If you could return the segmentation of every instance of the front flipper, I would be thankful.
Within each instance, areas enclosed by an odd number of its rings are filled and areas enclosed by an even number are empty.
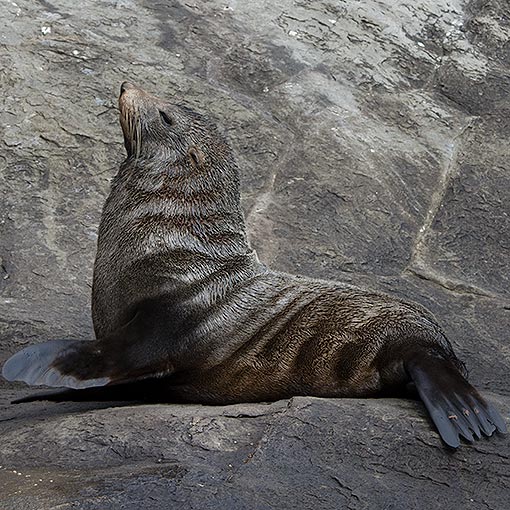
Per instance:
[[[465,379],[452,362],[430,354],[426,354],[405,363],[406,369],[415,384],[419,394],[431,417],[443,441],[452,448],[460,447],[460,436],[471,442],[482,437],[482,433],[490,437],[496,430],[501,433],[507,432],[505,423],[496,409],[484,399],[472,385]]]
[[[83,388],[95,386],[104,386],[112,381],[111,377],[105,373],[94,351],[97,342],[88,341],[54,340],[27,347],[10,357],[4,365],[2,371],[3,377],[9,381],[22,381],[30,385],[43,385],[52,387]]]
[[[9,381],[23,381],[30,385],[40,385],[78,389],[121,383],[151,377],[170,374],[173,369],[164,348],[165,343],[156,329],[157,324],[149,314],[139,311],[132,320],[109,337],[92,341],[66,340],[55,340],[27,347],[9,358],[2,368],[2,376]]]

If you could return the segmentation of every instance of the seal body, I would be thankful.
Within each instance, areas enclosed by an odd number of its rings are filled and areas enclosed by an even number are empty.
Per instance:
[[[142,379],[154,379],[172,395],[186,401],[219,404],[280,399],[296,395],[331,397],[363,397],[394,393],[413,381],[444,441],[452,447],[459,446],[459,435],[470,440],[506,427],[496,410],[467,382],[464,368],[433,316],[418,305],[337,282],[323,281],[272,271],[258,261],[248,242],[240,206],[238,169],[229,146],[209,119],[184,106],[171,104],[125,82],[119,100],[127,157],[115,178],[101,218],[94,274],[92,309],[96,341],[52,341],[27,348],[8,360],[2,372],[7,379],[39,384],[77,388],[115,384]]]

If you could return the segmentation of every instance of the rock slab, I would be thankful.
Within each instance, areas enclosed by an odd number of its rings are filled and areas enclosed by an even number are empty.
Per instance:
[[[510,153],[510,6],[506,0],[383,0],[179,1],[109,0],[94,2],[5,0],[0,21],[0,138],[3,150],[0,155],[0,363],[21,347],[49,338],[91,338],[90,291],[97,227],[110,180],[123,156],[122,138],[115,103],[119,85],[126,78],[158,94],[171,96],[215,117],[234,147],[242,172],[243,203],[251,239],[262,260],[278,270],[346,281],[420,302],[435,313],[470,372],[472,381],[497,404],[509,422],[510,400],[510,295]],[[507,436],[481,442],[452,453],[443,449],[420,403],[396,399],[334,400],[297,397],[288,401],[223,407],[137,404],[133,402],[36,402],[12,406],[9,400],[30,394],[30,388],[0,382],[0,509],[315,508],[507,508],[510,497],[510,450]]]

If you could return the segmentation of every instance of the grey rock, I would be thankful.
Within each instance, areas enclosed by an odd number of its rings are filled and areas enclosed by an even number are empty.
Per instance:
[[[276,269],[350,282],[415,300],[433,310],[471,372],[471,380],[510,418],[509,282],[510,276],[510,153],[510,8],[507,0],[282,1],[80,1],[3,2],[0,20],[0,138],[4,146],[0,156],[0,362],[26,344],[54,338],[91,338],[90,291],[97,227],[109,182],[124,154],[116,109],[117,88],[124,79],[185,102],[217,119],[235,149],[242,171],[243,203],[252,242],[261,259]],[[297,397],[288,401],[221,407],[146,404],[118,401],[8,403],[34,390],[1,381],[0,509],[312,508],[507,508],[510,497],[508,437],[495,437],[450,453],[443,448],[420,403],[398,399],[336,400]]]

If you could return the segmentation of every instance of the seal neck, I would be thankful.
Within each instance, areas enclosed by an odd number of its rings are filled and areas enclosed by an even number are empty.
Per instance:
[[[247,238],[244,219],[240,204],[239,180],[237,166],[231,162],[223,168],[194,169],[177,163],[163,167],[160,162],[148,160],[135,162],[129,159],[122,164],[118,175],[113,181],[109,207],[124,209],[125,229],[135,232],[145,253],[152,250],[156,253],[177,251],[181,253],[184,251],[201,258],[205,256],[225,258],[243,256],[254,257]]]

